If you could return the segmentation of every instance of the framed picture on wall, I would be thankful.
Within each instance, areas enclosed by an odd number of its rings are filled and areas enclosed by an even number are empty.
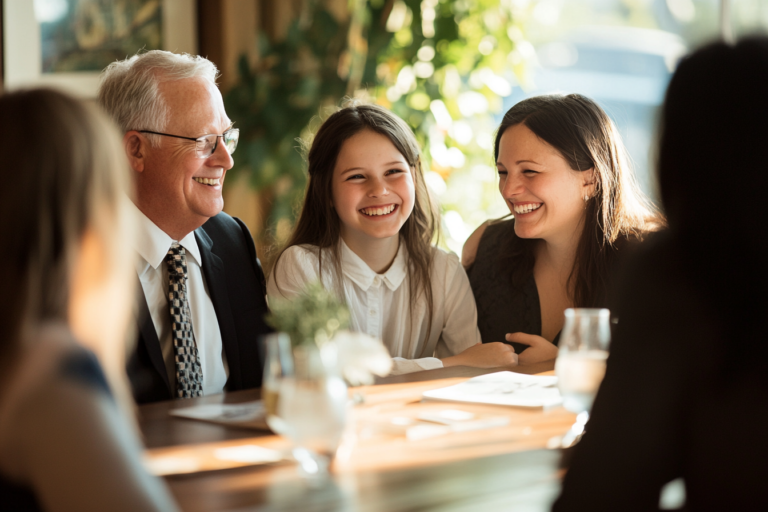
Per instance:
[[[5,91],[30,86],[50,86],[60,88],[83,98],[95,98],[98,87],[100,71],[110,63],[134,54],[141,50],[164,49],[177,52],[197,53],[196,0],[52,0],[12,1],[4,0],[3,5],[3,79]]]

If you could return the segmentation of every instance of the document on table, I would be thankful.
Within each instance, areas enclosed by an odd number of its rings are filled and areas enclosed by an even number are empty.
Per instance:
[[[206,404],[171,410],[169,414],[179,417],[211,422],[225,425],[264,430],[270,430],[266,423],[266,416],[263,403],[260,399],[259,401],[239,403],[235,404]]]
[[[562,399],[557,386],[557,376],[534,376],[505,371],[475,377],[461,384],[433,390],[423,393],[423,397],[429,399],[476,403],[524,407],[547,407],[560,404]]]

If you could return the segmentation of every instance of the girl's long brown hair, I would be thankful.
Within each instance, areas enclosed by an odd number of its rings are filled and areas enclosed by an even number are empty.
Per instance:
[[[498,130],[495,141],[495,158],[498,159],[500,140],[505,131],[512,126],[523,124],[537,136],[557,150],[575,172],[594,169],[595,188],[593,196],[586,201],[583,231],[578,244],[574,265],[568,283],[568,289],[573,290],[571,298],[577,307],[605,306],[610,276],[620,249],[628,241],[641,239],[646,232],[655,230],[664,225],[665,220],[648,198],[640,190],[630,166],[626,152],[614,123],[595,102],[579,94],[564,95],[547,95],[530,98],[519,102],[506,113]],[[510,238],[510,246],[500,256],[502,266],[512,269],[513,283],[520,284],[533,271],[535,239],[519,239],[516,235]]]
[[[330,116],[322,125],[315,136],[308,154],[308,182],[304,202],[298,222],[289,240],[276,259],[273,272],[278,268],[280,258],[285,250],[292,246],[307,244],[330,250],[336,277],[337,292],[341,293],[340,218],[333,207],[332,186],[333,171],[343,143],[356,134],[364,130],[369,130],[386,136],[404,157],[411,167],[415,188],[415,201],[413,211],[400,230],[400,239],[407,249],[408,281],[411,304],[415,304],[422,292],[427,300],[428,326],[432,326],[433,302],[430,274],[432,263],[432,242],[439,234],[439,215],[435,204],[431,198],[424,179],[419,147],[412,131],[403,120],[382,107],[362,104],[345,107]],[[322,251],[318,251],[320,273],[323,268]]]

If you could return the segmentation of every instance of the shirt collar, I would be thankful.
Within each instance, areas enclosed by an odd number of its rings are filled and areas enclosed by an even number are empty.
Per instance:
[[[134,211],[137,227],[137,232],[134,241],[134,248],[140,257],[136,261],[137,274],[142,275],[151,267],[156,270],[163,262],[166,255],[174,240],[161,229],[142,212],[137,208],[133,202],[129,200],[130,208]],[[190,232],[178,243],[185,248],[187,254],[197,265],[201,267],[201,256],[194,232]]]
[[[391,291],[395,291],[402,283],[407,273],[406,250],[405,245],[401,242],[395,259],[389,269],[383,274],[377,274],[356,254],[352,251],[342,239],[340,239],[341,248],[342,270],[344,275],[366,291],[373,285],[376,278],[379,277]]]

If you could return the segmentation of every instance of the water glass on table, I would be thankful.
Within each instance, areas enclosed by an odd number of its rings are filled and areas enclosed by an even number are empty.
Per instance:
[[[576,443],[580,437],[589,418],[589,412],[605,373],[610,337],[610,311],[606,309],[570,308],[565,311],[565,324],[563,328],[555,370],[558,380],[558,386],[563,398],[563,406],[568,410],[577,414],[576,422],[561,440],[561,447],[569,447]]]
[[[336,369],[336,361],[335,344],[329,343],[320,349],[312,345],[298,346],[293,349],[294,363],[294,374],[290,377],[284,377],[280,384],[277,414],[280,418],[284,433],[294,444],[293,454],[300,466],[300,474],[307,479],[318,481],[327,474],[328,467],[333,458],[341,440],[346,421],[348,396],[346,385]]]
[[[294,377],[293,353],[289,335],[282,332],[268,334],[265,338],[266,352],[266,360],[262,388],[262,399],[264,404],[267,424],[274,433],[284,435],[286,431],[283,419],[278,415],[279,393],[280,386],[283,379]]]

